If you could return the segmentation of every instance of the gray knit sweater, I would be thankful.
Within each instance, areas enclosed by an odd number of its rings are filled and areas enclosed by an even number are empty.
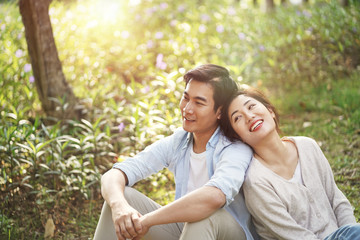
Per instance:
[[[275,173],[254,158],[253,159],[247,172],[246,178],[243,186],[246,204],[251,214],[258,233],[262,239],[303,239],[307,240],[316,239],[323,239],[341,226],[347,224],[356,222],[355,218],[353,214],[353,209],[349,202],[342,192],[337,188],[330,165],[322,152],[320,148],[314,140],[306,137],[288,137],[297,146],[304,185],[288,181]]]

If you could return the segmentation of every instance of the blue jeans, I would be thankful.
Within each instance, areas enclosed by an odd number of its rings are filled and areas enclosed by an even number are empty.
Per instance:
[[[351,224],[345,225],[341,227],[331,234],[324,239],[325,240],[360,240],[360,224],[358,223],[356,224]]]

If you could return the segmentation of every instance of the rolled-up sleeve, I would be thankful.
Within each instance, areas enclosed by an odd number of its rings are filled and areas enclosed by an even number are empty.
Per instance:
[[[215,187],[219,189],[225,194],[226,198],[226,202],[225,206],[229,205],[233,201],[235,196],[239,193],[241,187],[244,181],[246,171],[248,167],[252,157],[253,152],[249,146],[241,142],[235,142],[224,148],[219,154],[219,159],[216,163],[214,173],[210,179],[206,184],[206,186],[211,186]]]
[[[172,140],[173,142],[172,136],[169,136],[154,143],[147,147],[141,152],[136,155],[137,156],[127,158],[122,162],[115,163],[112,167],[122,171],[125,173],[128,179],[128,186],[132,186],[137,182],[169,166],[169,162],[171,158],[173,148]]]

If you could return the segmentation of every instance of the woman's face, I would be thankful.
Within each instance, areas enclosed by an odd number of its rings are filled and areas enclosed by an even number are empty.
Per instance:
[[[276,132],[276,125],[274,120],[275,114],[270,110],[265,107],[262,103],[251,97],[244,95],[238,95],[232,102],[229,107],[229,111],[228,112],[231,125],[235,132],[239,135],[242,140],[248,144],[253,147],[261,140],[265,138],[268,134],[274,131]]]

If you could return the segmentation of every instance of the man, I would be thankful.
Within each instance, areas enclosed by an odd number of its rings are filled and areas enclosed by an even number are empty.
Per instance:
[[[253,239],[253,231],[249,214],[244,203],[243,195],[240,189],[244,180],[244,176],[252,155],[251,149],[246,145],[240,142],[231,143],[222,134],[219,128],[219,120],[221,116],[221,107],[230,94],[237,90],[237,86],[225,68],[212,64],[204,64],[183,75],[186,87],[180,102],[180,107],[183,119],[182,127],[169,136],[152,144],[135,156],[115,165],[102,176],[102,192],[105,202],[95,234],[94,239],[151,239],[159,240],[186,239],[195,240],[224,239]],[[175,201],[163,207],[132,188],[128,187],[154,173],[159,171],[167,166],[175,175],[176,192]]]

